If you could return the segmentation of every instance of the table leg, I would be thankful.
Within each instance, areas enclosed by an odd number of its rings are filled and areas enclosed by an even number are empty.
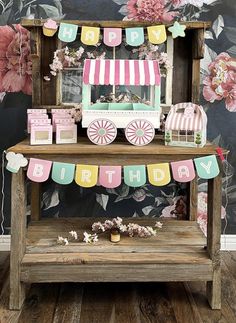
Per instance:
[[[38,221],[40,220],[41,212],[41,183],[31,182],[31,221]]]
[[[220,254],[220,248],[221,226],[221,186],[221,173],[218,176],[212,179],[208,180],[208,214],[207,237],[207,249],[213,265],[213,280],[207,282],[207,296],[210,306],[214,309],[221,309],[221,272],[220,261],[221,263]]]
[[[189,183],[188,194],[188,208],[189,220],[191,221],[195,221],[197,220],[197,216],[198,198],[198,185],[197,176]]]
[[[20,268],[22,259],[24,255],[25,249],[26,220],[26,196],[25,175],[24,170],[21,168],[17,174],[12,174],[11,205],[11,244],[10,267],[10,300],[9,305],[10,309],[16,310],[21,308],[23,302],[25,297],[25,285],[20,280]]]

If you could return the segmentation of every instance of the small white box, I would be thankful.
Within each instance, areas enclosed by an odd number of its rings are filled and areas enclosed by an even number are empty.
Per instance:
[[[73,124],[67,124],[69,125],[61,124],[57,124],[56,127],[56,144],[64,144],[73,143],[77,143],[77,125]]]
[[[52,144],[52,125],[32,125],[31,129],[30,140],[30,144],[33,145],[43,145]]]

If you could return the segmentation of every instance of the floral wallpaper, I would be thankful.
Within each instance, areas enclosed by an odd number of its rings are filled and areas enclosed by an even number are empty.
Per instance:
[[[18,25],[21,17],[36,18],[45,18],[93,20],[135,20],[160,21],[166,23],[176,20],[209,20],[213,22],[211,30],[206,31],[206,46],[205,57],[201,65],[201,74],[202,78],[201,87],[202,92],[201,102],[208,116],[208,139],[230,151],[228,162],[224,168],[225,173],[223,179],[222,226],[227,233],[236,233],[236,173],[234,169],[236,165],[236,112],[236,26],[234,14],[236,10],[236,2],[229,0],[98,0],[0,0],[0,22],[1,28],[0,49],[0,146],[2,150],[16,143],[25,137],[26,110],[31,104],[31,63],[29,59],[28,33]],[[184,185],[174,182],[165,187],[157,188],[147,183],[144,187],[134,189],[123,184],[116,189],[106,189],[100,186],[90,189],[84,189],[74,184],[64,187],[48,182],[44,184],[42,208],[44,216],[104,216],[108,217],[125,216],[139,216],[162,217],[171,216],[184,219],[186,215],[186,190]],[[199,180],[198,221],[204,232],[206,226],[206,202],[207,196],[206,183]],[[4,210],[6,215],[10,215],[10,175],[6,172],[5,190],[6,196]],[[6,217],[5,228],[9,227],[10,217]],[[96,2],[96,10],[93,9]]]

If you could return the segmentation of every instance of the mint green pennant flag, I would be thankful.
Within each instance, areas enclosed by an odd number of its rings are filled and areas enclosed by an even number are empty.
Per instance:
[[[207,156],[194,159],[194,161],[196,168],[198,176],[203,179],[210,179],[216,177],[219,173],[220,172],[216,156],[214,155],[209,155],[211,156]]]
[[[73,24],[61,23],[59,29],[58,37],[61,41],[66,42],[73,42],[76,38],[77,36],[78,26]]]
[[[65,185],[68,184],[72,183],[74,179],[75,169],[75,165],[73,164],[63,163],[55,162],[53,163],[52,172],[52,178],[56,183]]]
[[[137,27],[139,28],[127,28],[125,29],[126,35],[126,41],[128,45],[133,46],[139,46],[144,43],[144,29],[141,27]]]
[[[131,187],[138,187],[143,186],[146,182],[146,169],[145,165],[136,165],[132,166],[124,166],[124,180],[125,184]]]

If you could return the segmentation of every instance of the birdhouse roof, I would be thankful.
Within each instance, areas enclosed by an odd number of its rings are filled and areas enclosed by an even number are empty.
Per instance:
[[[98,85],[160,85],[160,79],[161,79],[158,61],[154,60],[130,60],[90,59],[86,59],[84,64],[83,75],[83,81],[85,84]]]
[[[170,111],[167,117],[165,127],[166,130],[171,130],[200,131],[204,130],[206,126],[207,120],[207,118],[202,106],[197,105],[192,103],[181,103],[173,106],[172,106]]]

